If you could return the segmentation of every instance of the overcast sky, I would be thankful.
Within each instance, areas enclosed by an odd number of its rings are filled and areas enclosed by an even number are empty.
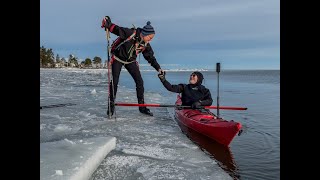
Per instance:
[[[165,0],[157,1],[137,0],[133,1],[127,0],[116,1],[104,0],[40,0],[40,45],[53,49],[54,53],[67,58],[70,53],[81,59],[92,58],[99,55],[103,60],[107,60],[107,42],[104,30],[100,28],[102,19],[105,15],[109,15],[114,23],[120,26],[129,27],[133,24],[137,27],[143,27],[149,19],[157,34],[151,43],[159,64],[179,64],[183,66],[200,67],[214,67],[216,62],[220,62],[225,69],[280,69],[280,0],[274,0]],[[116,36],[112,35],[110,39],[115,40]],[[142,56],[141,63],[146,63]]]

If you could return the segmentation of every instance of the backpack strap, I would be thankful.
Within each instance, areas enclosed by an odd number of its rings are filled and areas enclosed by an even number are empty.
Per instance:
[[[124,61],[118,58],[118,57],[114,55],[112,56],[113,58],[114,59],[120,62],[121,63],[125,64],[129,64],[135,61],[129,61],[131,62]]]
[[[131,35],[126,39],[119,44],[114,48],[114,50],[118,49],[120,46],[128,41],[129,41],[136,35],[136,31],[135,29],[132,35]],[[119,40],[117,38],[117,40],[115,42]],[[119,39],[120,41],[120,38]]]

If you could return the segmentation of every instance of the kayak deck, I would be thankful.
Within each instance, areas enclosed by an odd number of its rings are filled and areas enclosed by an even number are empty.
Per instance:
[[[229,145],[235,136],[240,130],[242,126],[241,123],[232,120],[228,121],[218,117],[208,110],[181,109],[175,108],[175,119],[183,124],[188,127],[216,141],[217,142],[226,146],[230,146]],[[181,106],[181,101],[180,96],[178,96],[176,104]]]

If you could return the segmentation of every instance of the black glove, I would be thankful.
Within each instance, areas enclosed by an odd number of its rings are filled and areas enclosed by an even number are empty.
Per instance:
[[[158,74],[158,76],[161,82],[164,82],[166,80],[165,77],[165,73],[166,75],[165,71],[162,71],[162,73]]]
[[[200,109],[201,108],[201,104],[198,100],[197,102],[194,102],[191,106],[192,109]]]
[[[109,16],[105,16],[102,21],[101,29],[102,28],[106,29],[105,30],[109,29],[112,24],[111,19]]]

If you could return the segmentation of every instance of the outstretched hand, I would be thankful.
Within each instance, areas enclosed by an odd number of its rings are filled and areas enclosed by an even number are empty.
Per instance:
[[[158,76],[161,82],[163,82],[167,79],[165,79],[165,73],[166,75],[165,71],[161,70],[159,70],[159,72]]]
[[[165,73],[165,71],[161,69],[160,69],[157,71],[161,74]]]

